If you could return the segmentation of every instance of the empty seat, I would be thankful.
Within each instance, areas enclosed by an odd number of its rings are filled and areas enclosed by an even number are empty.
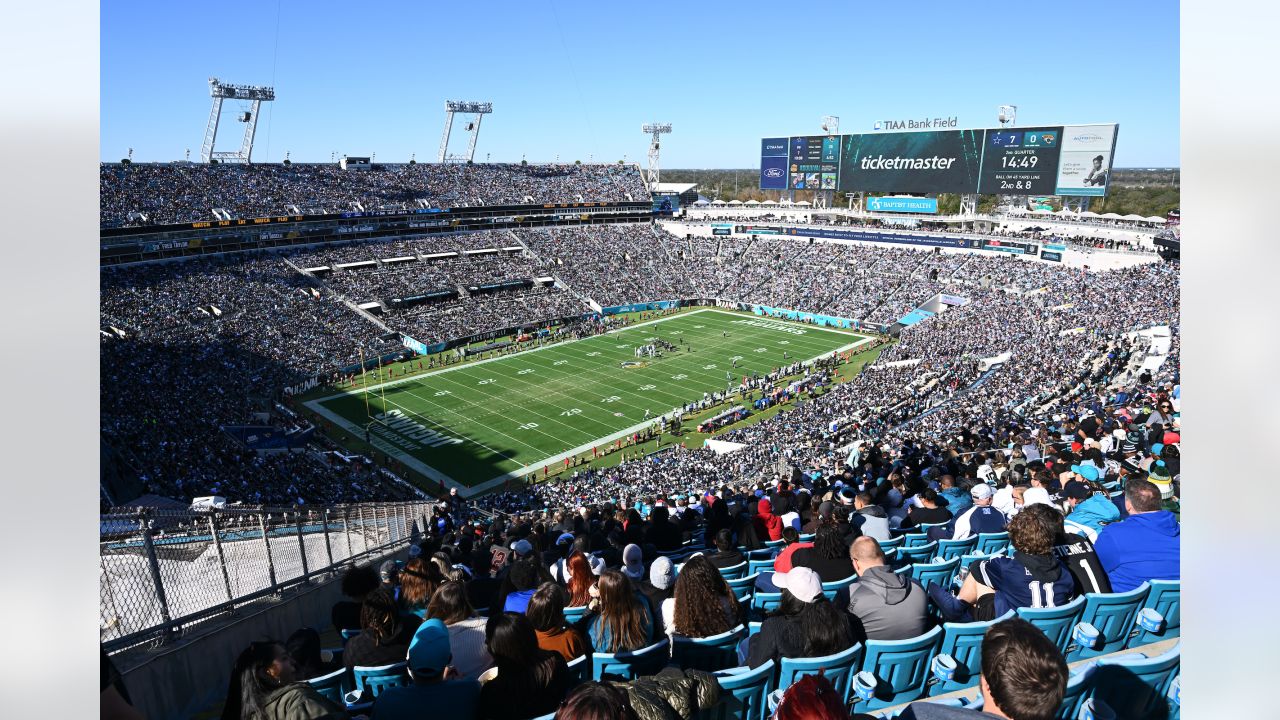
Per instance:
[[[738,667],[713,673],[722,689],[720,701],[703,716],[707,720],[764,720],[767,712],[767,695],[775,689],[774,677],[776,666],[773,660],[769,660],[754,670],[747,667]]]
[[[335,703],[340,705],[344,704],[344,697],[346,693],[353,689],[349,674],[345,667],[330,673],[307,680],[320,694]]]
[[[960,558],[956,557],[944,561],[929,563],[915,562],[911,567],[911,575],[918,580],[923,587],[927,588],[931,581],[944,588],[949,588],[960,563]]]
[[[606,675],[616,676],[626,680],[631,680],[641,676],[655,674],[664,666],[669,658],[669,641],[665,637],[659,641],[639,650],[614,653],[594,653],[592,657],[592,678],[598,682]]]
[[[747,560],[743,562],[729,567],[719,568],[720,574],[727,579],[740,578],[748,573],[749,564]]]
[[[1063,699],[1055,716],[1055,720],[1079,720],[1081,706],[1092,694],[1093,687],[1092,680],[1093,664],[1087,664],[1074,668],[1070,673]]]
[[[930,562],[936,553],[938,543],[934,540],[925,544],[913,546],[909,544],[899,548],[897,556],[898,562],[905,564],[926,563]]]
[[[752,559],[748,560],[748,567],[747,574],[754,575],[763,572],[772,572],[774,568],[774,561],[771,557],[767,559]]]
[[[1172,683],[1179,670],[1180,656],[1180,643],[1166,652],[1153,657],[1137,654],[1099,659],[1093,669],[1093,698],[1103,700],[1120,718],[1164,718],[1168,716],[1170,703],[1168,696]]]
[[[1128,647],[1136,647],[1180,636],[1180,580],[1151,580],[1149,593],[1143,604],[1143,609],[1152,609],[1163,617],[1162,627],[1157,633],[1139,627],[1137,633],[1129,638]]]
[[[938,546],[937,557],[941,559],[946,560],[956,557],[960,557],[973,551],[976,547],[978,539],[976,535],[965,539],[959,540],[938,540]]]
[[[781,592],[775,593],[755,592],[752,597],[751,608],[761,614],[767,613],[778,607],[781,602]]]
[[[1084,595],[1085,605],[1077,624],[1086,623],[1098,630],[1098,637],[1093,647],[1085,647],[1075,641],[1066,653],[1068,663],[1115,652],[1124,648],[1131,632],[1133,632],[1136,617],[1150,589],[1150,584],[1145,582],[1134,590],[1122,593],[1088,593]]]
[[[1009,547],[1009,537],[1008,532],[1001,532],[997,533],[982,533],[978,535],[975,551],[987,555],[991,555],[996,553]]]
[[[1076,598],[1064,605],[1053,608],[1018,608],[1017,615],[1039,628],[1065,655],[1072,641],[1072,633],[1079,620],[1085,604],[1084,596]]]
[[[739,578],[727,578],[726,581],[730,589],[740,602],[753,593],[755,583],[759,576],[758,573]]]
[[[683,669],[695,669],[711,672],[737,665],[737,647],[740,641],[748,635],[747,628],[741,624],[727,632],[705,638],[691,638],[679,636],[673,636],[671,657],[673,662]]]
[[[995,624],[1014,617],[1015,612],[1011,610],[999,617],[987,622],[947,623],[943,624],[943,637],[937,656],[947,655],[954,661],[955,669],[951,680],[944,680],[936,671],[928,693],[935,696],[971,687],[977,684],[981,671],[981,647],[986,631]]]
[[[888,550],[902,546],[904,541],[902,536],[897,536],[887,540],[878,540],[881,549],[887,552]]]
[[[943,627],[935,627],[919,637],[898,641],[867,640],[862,670],[873,674],[876,680],[874,694],[870,699],[857,701],[854,708],[858,712],[869,712],[894,705],[910,702],[924,696],[930,675],[930,661],[937,653],[943,634]]]
[[[852,676],[856,671],[863,656],[864,646],[860,643],[856,643],[844,651],[826,656],[811,658],[792,658],[782,657],[780,665],[778,688],[787,688],[802,676],[817,673],[822,670],[825,677],[830,681],[846,703],[849,698],[852,686]]]
[[[352,670],[354,689],[351,693],[357,697],[346,703],[349,711],[367,709],[380,692],[388,688],[411,685],[406,662],[402,662],[374,667],[355,666]]]

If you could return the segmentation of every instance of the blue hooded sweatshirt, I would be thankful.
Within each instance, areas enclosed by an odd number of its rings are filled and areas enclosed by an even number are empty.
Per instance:
[[[1115,523],[1120,520],[1120,511],[1107,495],[1096,494],[1076,506],[1066,519],[1090,528],[1096,532],[1100,532],[1105,524]]]
[[[953,517],[957,517],[974,504],[973,503],[970,493],[959,488],[953,487],[939,491],[939,496],[946,501],[947,509],[951,511]]]
[[[1106,526],[1100,533],[1095,544],[1095,551],[1110,580],[1113,592],[1126,592],[1136,588],[1146,581],[1153,579],[1180,580],[1180,528],[1173,514],[1166,510],[1133,515],[1121,522]]]

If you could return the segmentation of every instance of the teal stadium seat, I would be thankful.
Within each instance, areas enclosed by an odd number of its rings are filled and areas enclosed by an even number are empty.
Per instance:
[[[614,653],[594,653],[592,657],[593,679],[600,682],[605,675],[616,676],[626,680],[632,680],[638,677],[655,674],[665,666],[669,656],[669,640],[664,637],[660,641],[639,650]]]
[[[739,601],[742,601],[753,593],[754,589],[755,583],[759,576],[758,573],[739,578],[726,579],[727,584]]]
[[[956,557],[951,559],[932,563],[916,563],[911,566],[911,574],[926,589],[931,581],[944,588],[950,587],[952,579],[955,575],[960,563],[960,558]]]
[[[1039,628],[1059,649],[1065,656],[1072,642],[1072,632],[1079,621],[1085,605],[1085,599],[1082,595],[1064,605],[1054,608],[1019,608],[1017,612],[1018,616]]]
[[[928,680],[931,676],[930,663],[937,652],[943,638],[943,627],[935,627],[919,637],[898,641],[867,640],[862,670],[873,674],[877,681],[874,695],[870,699],[857,701],[854,708],[858,712],[869,712],[919,699],[925,694]]]
[[[976,548],[977,540],[977,536],[970,536],[969,538],[958,540],[939,540],[937,556],[939,559],[946,560],[956,557],[960,557],[971,552]]]
[[[1073,642],[1066,655],[1068,663],[1116,652],[1124,648],[1135,625],[1135,620],[1150,589],[1150,584],[1145,582],[1136,589],[1124,593],[1088,593],[1084,595],[1085,603],[1079,622],[1091,624],[1100,633],[1094,648],[1087,648]]]
[[[991,621],[962,623],[943,623],[943,637],[937,656],[947,655],[955,661],[955,670],[951,680],[945,680],[937,675],[931,680],[930,695],[939,695],[976,686],[981,672],[981,645],[986,632],[991,626],[1016,616],[1012,610]]]
[[[737,647],[740,641],[748,635],[747,628],[741,624],[727,632],[705,638],[689,638],[676,635],[672,639],[671,659],[682,669],[694,669],[710,672],[714,672],[737,664]]]
[[[1180,637],[1180,580],[1150,580],[1151,589],[1143,605],[1143,609],[1152,609],[1163,617],[1162,628],[1157,632],[1151,632],[1139,626],[1137,634],[1130,636],[1128,647],[1133,648],[1163,640]]]
[[[778,688],[786,688],[805,675],[816,674],[821,670],[826,678],[831,681],[836,690],[840,693],[844,702],[848,701],[852,688],[852,677],[856,672],[864,652],[863,643],[856,643],[844,651],[826,656],[811,658],[781,658],[778,684]]]
[[[344,695],[352,689],[350,676],[345,667],[330,673],[307,680],[322,696],[337,704],[341,705],[345,704]]]
[[[909,544],[898,549],[897,560],[903,564],[929,563],[936,553],[938,544],[937,541],[932,541],[925,544],[913,546]]]
[[[1098,660],[1094,667],[1093,680],[1093,698],[1103,700],[1115,713],[1117,717],[1136,719],[1158,718],[1164,720],[1169,714],[1169,693],[1180,664],[1180,643],[1162,654],[1152,657],[1136,654],[1104,658]]]
[[[1008,532],[1000,532],[998,533],[982,533],[978,535],[975,551],[987,555],[992,555],[1009,547],[1009,537]]]
[[[767,709],[767,696],[775,689],[774,676],[777,668],[773,660],[769,660],[754,670],[746,667],[738,667],[713,673],[721,687],[721,701],[704,715],[705,720],[765,720]]]
[[[719,569],[720,574],[727,579],[741,578],[748,573],[749,563],[746,561],[732,566]]]

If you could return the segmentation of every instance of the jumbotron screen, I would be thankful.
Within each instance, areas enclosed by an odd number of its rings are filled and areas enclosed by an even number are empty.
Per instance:
[[[1110,180],[1118,124],[1101,124],[860,134],[834,137],[811,136],[763,139],[760,175],[760,189],[804,189],[849,192],[963,193],[1078,196],[1105,196]]]

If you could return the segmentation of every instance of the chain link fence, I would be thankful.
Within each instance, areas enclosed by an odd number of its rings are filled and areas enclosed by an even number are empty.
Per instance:
[[[294,587],[405,545],[425,526],[435,505],[429,501],[316,507],[238,507],[213,510],[134,508],[116,510],[100,516],[100,640],[109,653],[144,644],[163,644],[196,625]]]

